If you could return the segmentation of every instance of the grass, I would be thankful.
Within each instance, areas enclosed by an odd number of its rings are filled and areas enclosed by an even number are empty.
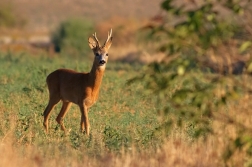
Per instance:
[[[46,150],[47,147],[56,147],[55,150],[60,150],[60,154],[64,154],[68,155],[67,150],[71,150],[80,157],[83,155],[81,150],[85,150],[86,154],[92,157],[99,157],[110,151],[119,153],[122,147],[128,150],[133,146],[139,150],[157,147],[161,142],[153,142],[153,133],[154,129],[158,124],[157,116],[155,114],[155,108],[150,99],[146,98],[141,92],[141,85],[127,86],[126,81],[137,73],[136,69],[140,69],[140,66],[132,68],[130,65],[116,62],[109,62],[105,75],[100,93],[99,101],[91,109],[89,113],[91,128],[91,136],[89,137],[79,132],[80,113],[78,107],[73,105],[66,117],[64,121],[67,128],[72,129],[67,136],[60,129],[55,120],[61,106],[60,104],[53,110],[50,120],[50,125],[49,134],[45,134],[42,124],[43,119],[42,114],[48,102],[48,93],[45,81],[47,75],[54,70],[58,68],[68,68],[80,71],[89,71],[92,63],[88,58],[76,58],[79,60],[73,60],[67,57],[58,57],[50,58],[42,56],[34,57],[23,54],[2,53],[0,56],[0,105],[0,109],[3,114],[1,117],[0,139],[4,142],[6,138],[10,137],[17,147],[35,146]],[[51,152],[46,157],[52,156],[55,153]]]
[[[80,113],[77,106],[73,105],[64,120],[65,126],[70,130],[68,134],[64,134],[60,129],[55,120],[56,117],[59,112],[61,105],[57,105],[50,118],[49,130],[49,134],[45,133],[42,125],[43,119],[42,114],[48,102],[48,93],[45,81],[47,75],[54,70],[60,68],[68,68],[80,71],[88,72],[91,67],[91,56],[74,58],[60,55],[53,57],[47,57],[46,55],[34,56],[24,53],[0,53],[0,60],[0,144],[0,151],[3,153],[0,160],[0,166],[36,166],[40,167],[47,166],[126,166],[230,166],[251,166],[250,159],[248,159],[242,150],[235,152],[232,160],[227,163],[223,162],[223,156],[229,140],[235,137],[237,128],[219,121],[217,122],[213,121],[214,135],[210,136],[206,139],[194,140],[189,133],[193,133],[193,129],[188,128],[184,129],[174,129],[168,134],[159,133],[155,129],[161,125],[160,118],[157,114],[157,106],[155,105],[156,97],[152,95],[147,96],[141,83],[135,83],[131,85],[126,84],[127,80],[138,74],[142,67],[140,64],[131,64],[109,61],[103,81],[98,102],[90,109],[89,116],[91,127],[91,134],[89,137],[79,131]],[[250,95],[244,93],[244,96],[234,102],[229,104],[222,112],[227,113],[238,121],[244,122],[248,128],[252,121],[248,116],[251,103],[249,101]],[[239,76],[238,78],[245,80],[250,84],[250,78],[247,76]]]

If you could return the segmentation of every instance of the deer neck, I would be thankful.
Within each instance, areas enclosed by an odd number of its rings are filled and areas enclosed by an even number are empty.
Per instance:
[[[97,68],[94,64],[89,74],[90,81],[89,79],[90,83],[91,82],[90,84],[94,93],[99,91],[100,86],[102,82],[102,80],[104,73],[105,69],[103,69]]]

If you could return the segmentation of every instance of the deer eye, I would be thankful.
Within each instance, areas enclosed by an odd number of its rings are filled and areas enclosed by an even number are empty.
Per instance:
[[[108,53],[105,55],[108,56]]]
[[[95,53],[95,56],[99,56],[99,53]]]

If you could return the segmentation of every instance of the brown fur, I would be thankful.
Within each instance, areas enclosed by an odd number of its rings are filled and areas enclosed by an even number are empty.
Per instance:
[[[95,33],[88,41],[90,47],[93,51],[95,56],[92,69],[89,73],[82,73],[67,69],[59,69],[55,71],[48,75],[47,79],[47,83],[49,91],[49,102],[44,112],[44,127],[48,133],[48,120],[51,112],[55,105],[61,100],[63,104],[59,114],[55,120],[60,124],[62,130],[67,131],[63,123],[63,118],[64,118],[72,103],[76,104],[79,106],[81,113],[81,129],[83,132],[85,128],[87,134],[89,135],[89,129],[90,127],[88,117],[88,110],[97,100],[99,95],[99,91],[108,58],[108,51],[112,43],[112,30],[111,30],[105,43],[102,47],[101,47]]]

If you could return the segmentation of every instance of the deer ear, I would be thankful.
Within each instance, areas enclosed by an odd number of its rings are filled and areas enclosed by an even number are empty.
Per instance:
[[[112,44],[112,41],[113,37],[109,37],[111,38],[104,44],[104,49],[105,47],[107,51],[111,46]]]
[[[97,48],[97,43],[93,37],[90,37],[88,38],[89,46],[92,50],[96,48]]]

